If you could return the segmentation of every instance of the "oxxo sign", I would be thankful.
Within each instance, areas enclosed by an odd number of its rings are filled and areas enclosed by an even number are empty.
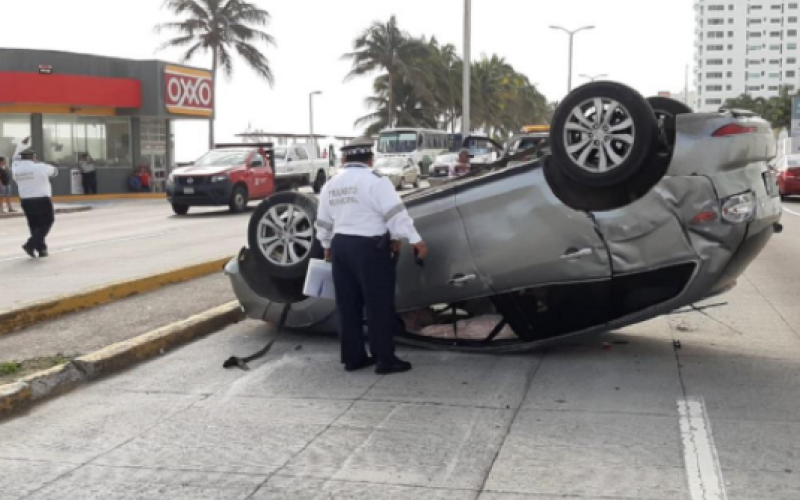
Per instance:
[[[212,116],[214,107],[213,96],[213,80],[210,72],[174,66],[167,66],[165,70],[165,99],[167,111],[174,114],[178,114],[198,116]]]

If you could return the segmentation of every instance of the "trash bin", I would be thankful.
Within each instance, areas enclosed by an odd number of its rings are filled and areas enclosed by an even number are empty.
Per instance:
[[[84,194],[83,187],[81,171],[76,168],[70,170],[71,190],[71,195],[80,195]]]

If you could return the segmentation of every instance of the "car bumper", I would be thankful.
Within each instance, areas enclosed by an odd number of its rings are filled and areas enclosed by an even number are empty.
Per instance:
[[[206,184],[193,186],[181,186],[173,184],[167,185],[166,189],[167,197],[170,203],[177,204],[182,204],[192,206],[210,206],[227,205],[230,201],[233,189],[233,184],[228,181],[210,184]],[[192,189],[194,192],[187,193],[186,188]]]
[[[800,179],[794,178],[789,179],[785,178],[779,182],[780,190],[781,194],[790,196],[795,195],[800,195]]]

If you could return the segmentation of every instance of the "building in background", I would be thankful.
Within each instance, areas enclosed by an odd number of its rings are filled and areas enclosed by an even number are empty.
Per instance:
[[[766,98],[777,96],[782,85],[794,93],[800,86],[800,38],[798,34],[800,27],[800,1],[782,0],[696,0],[695,82],[697,95],[695,109],[702,111],[717,110],[727,99],[746,94]]]
[[[156,181],[165,179],[173,162],[172,121],[178,119],[195,119],[208,120],[214,114],[213,81],[210,71],[174,65],[159,61],[137,61],[63,52],[13,49],[0,49],[0,156],[11,157],[15,147],[23,138],[30,136],[39,158],[64,170],[54,181],[54,194],[63,195],[72,193],[69,171],[76,166],[79,154],[87,153],[93,157],[97,166],[98,193],[115,193],[128,191],[130,177],[137,167],[147,166]]]

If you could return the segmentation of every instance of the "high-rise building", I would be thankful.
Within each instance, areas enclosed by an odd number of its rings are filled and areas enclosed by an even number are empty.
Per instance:
[[[781,87],[787,87],[793,94],[800,86],[800,48],[800,37],[797,33],[800,29],[800,0],[695,0],[696,22],[695,60],[696,110],[701,111],[717,110],[726,100],[746,94],[755,97],[769,98],[778,95]]]

